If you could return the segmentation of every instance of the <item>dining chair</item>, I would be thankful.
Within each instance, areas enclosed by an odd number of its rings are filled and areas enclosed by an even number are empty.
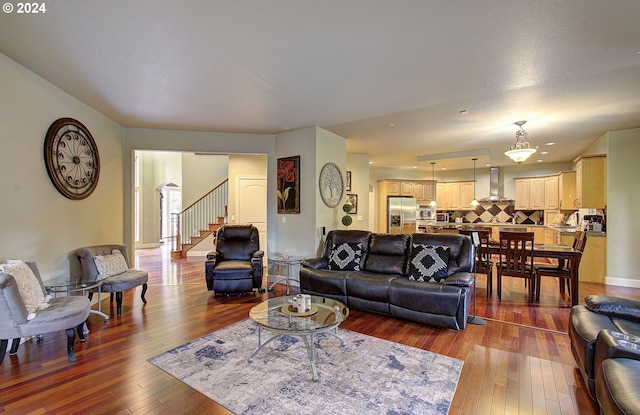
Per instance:
[[[489,253],[489,246],[491,239],[492,229],[489,227],[466,227],[459,230],[460,234],[471,236],[474,232],[478,232],[479,242],[476,254],[476,273],[487,274],[487,281],[486,285],[487,289],[487,297],[492,296],[493,280],[493,262]]]
[[[559,260],[557,264],[543,263],[535,263],[534,265],[536,277],[536,301],[539,301],[541,288],[541,276],[555,277],[559,279],[559,290],[562,297],[565,295],[565,285],[568,289],[569,296],[571,294],[571,290],[576,288],[571,286],[570,269],[564,260]],[[586,245],[587,237],[586,232],[582,231],[576,231],[574,237],[573,248],[583,253]],[[581,256],[578,259],[578,267],[580,262]]]
[[[533,256],[534,236],[534,232],[500,232],[500,247],[499,245],[500,261],[496,266],[497,270],[497,287],[499,299],[501,299],[502,289],[502,277],[513,277],[525,279],[525,286],[528,286],[529,296],[532,301],[535,299],[535,270],[533,266]]]

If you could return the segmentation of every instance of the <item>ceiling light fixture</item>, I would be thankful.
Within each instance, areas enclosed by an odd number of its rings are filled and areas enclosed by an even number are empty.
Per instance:
[[[475,192],[476,184],[476,164],[477,158],[473,158],[473,172],[474,192],[474,197],[470,204],[472,206],[475,208],[475,207],[479,206],[479,203],[477,199],[476,198],[476,190]]]
[[[527,133],[522,127],[527,121],[519,121],[514,123],[520,128],[516,133],[516,141],[515,145],[510,146],[509,150],[504,153],[518,164],[522,164],[525,160],[537,151],[537,148],[531,148],[530,144],[527,140]]]
[[[428,204],[432,207],[436,209],[437,205],[435,198],[436,185],[435,180],[435,162],[431,162],[432,168],[432,182],[434,191],[433,192],[433,197],[430,203]]]

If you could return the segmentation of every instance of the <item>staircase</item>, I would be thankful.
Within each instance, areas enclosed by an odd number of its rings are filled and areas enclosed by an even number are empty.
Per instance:
[[[174,220],[176,224],[176,234],[171,252],[171,258],[185,258],[187,252],[208,236],[216,232],[219,227],[224,224],[228,203],[228,178],[181,212],[172,214]]]

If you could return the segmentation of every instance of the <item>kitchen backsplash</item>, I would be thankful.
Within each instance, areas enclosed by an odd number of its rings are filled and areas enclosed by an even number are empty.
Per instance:
[[[483,222],[487,223],[491,222],[506,223],[511,222],[515,214],[516,224],[542,224],[544,215],[543,211],[539,210],[523,211],[520,210],[516,211],[513,202],[480,202],[480,204],[474,211],[447,211],[450,215],[450,222],[455,222],[455,218],[462,218],[464,223],[479,223]]]

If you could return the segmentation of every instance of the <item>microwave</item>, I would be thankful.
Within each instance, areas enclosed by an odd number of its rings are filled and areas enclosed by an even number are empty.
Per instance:
[[[449,222],[449,214],[447,213],[436,213],[436,221],[439,222]]]
[[[417,209],[416,213],[417,211],[416,219],[420,221],[436,221],[436,210],[435,208],[428,205],[418,205]]]

